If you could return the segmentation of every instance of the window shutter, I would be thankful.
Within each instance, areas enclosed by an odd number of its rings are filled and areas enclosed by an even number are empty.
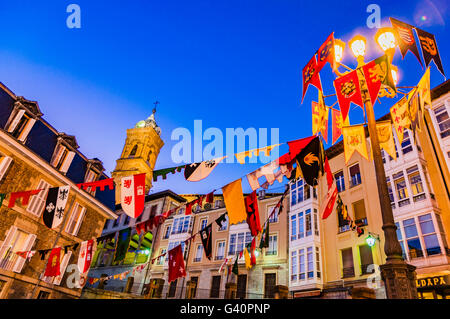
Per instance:
[[[7,156],[3,157],[0,163],[0,181],[2,180],[12,161],[12,158]]]
[[[74,157],[75,153],[76,152],[69,152],[65,160],[64,161],[63,165],[62,165],[60,170],[62,173],[66,173],[67,172],[72,161]]]
[[[34,119],[30,119],[27,124],[26,126],[20,135],[19,140],[23,142],[27,137],[34,124],[37,121]]]
[[[37,236],[34,234],[29,234],[27,238],[23,248],[22,247],[21,251],[30,251],[32,248]],[[25,263],[26,259],[19,256],[13,268],[13,271],[19,273],[21,272]]]
[[[35,189],[44,189],[37,194],[32,196],[30,200],[29,204],[27,207],[27,211],[37,216],[40,216],[43,211],[48,191],[49,187],[50,189],[50,184],[49,184],[43,180],[42,179],[39,183],[38,187]]]
[[[64,147],[60,144],[59,144],[56,149],[54,156],[52,157],[51,164],[54,168],[58,162],[60,157],[61,157],[64,150]]]
[[[15,234],[17,230],[17,227],[13,226],[11,226],[11,227],[8,231],[5,237],[5,240],[1,243],[0,250],[0,262],[5,257],[5,253],[8,251],[10,243]]]
[[[76,222],[76,226],[73,233],[74,236],[77,236],[79,229],[81,225],[82,221],[83,220],[86,209],[87,208],[83,207],[81,212],[79,216],[78,215],[78,220]]]
[[[53,284],[58,285],[60,285],[67,267],[71,257],[72,253],[72,251],[68,251],[68,253],[64,255],[63,259],[60,265],[60,275],[56,276],[54,279]]]
[[[19,110],[14,119],[11,123],[8,129],[8,132],[11,133],[15,129],[23,115],[24,115],[25,111],[26,110]]]

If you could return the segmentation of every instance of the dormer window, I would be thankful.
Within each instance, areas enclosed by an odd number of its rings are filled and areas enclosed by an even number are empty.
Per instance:
[[[67,147],[61,144],[58,144],[53,158],[51,164],[51,165],[59,171],[63,173],[67,172],[75,154],[75,152],[70,151]]]
[[[26,113],[24,109],[19,109],[15,114],[11,122],[7,127],[7,131],[13,136],[20,141],[24,142],[28,135],[36,120]]]
[[[89,183],[92,182],[97,181],[100,174],[95,171],[92,169],[90,169],[87,174],[85,179],[85,183]],[[85,190],[88,192],[92,195],[95,196],[95,194],[96,188],[92,189],[92,187],[89,187]]]

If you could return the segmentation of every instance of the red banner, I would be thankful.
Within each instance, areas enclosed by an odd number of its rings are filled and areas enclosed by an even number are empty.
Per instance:
[[[345,121],[347,117],[349,110],[351,102],[363,108],[363,104],[357,70],[356,70],[338,78],[334,81],[334,85],[343,120]]]

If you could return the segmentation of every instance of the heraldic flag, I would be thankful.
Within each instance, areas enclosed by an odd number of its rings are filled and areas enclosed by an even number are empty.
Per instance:
[[[208,176],[212,171],[226,156],[218,158],[209,160],[197,163],[187,164],[184,171],[185,179],[192,182],[198,181],[202,180]]]
[[[185,265],[183,257],[183,253],[181,247],[181,245],[178,245],[172,249],[168,251],[169,257],[169,262],[168,260],[169,268],[168,281],[169,283],[177,279],[177,278],[186,276]]]
[[[313,186],[317,185],[317,180],[319,176],[319,172],[323,172],[324,155],[323,148],[320,138],[317,135],[297,156],[297,161],[302,173],[303,178],[308,185]]]
[[[345,161],[347,164],[355,150],[368,161],[368,152],[366,142],[364,125],[360,125],[356,125],[345,127],[343,127],[343,137],[344,147]]]
[[[78,268],[80,272],[80,273],[84,273],[88,271],[89,270],[93,255],[93,248],[94,240],[90,239],[92,240],[85,241],[81,243],[79,256],[78,261]]]
[[[121,206],[124,212],[130,217],[135,218],[142,214],[144,208],[145,200],[145,173],[124,177],[121,180]]]
[[[200,231],[201,240],[203,245],[205,254],[208,259],[211,260],[212,250],[212,224],[210,224],[204,228]]]
[[[390,17],[391,23],[396,33],[396,38],[401,52],[402,60],[405,56],[408,50],[412,52],[416,57],[421,65],[422,64],[416,42],[413,33],[413,29],[414,27],[408,24]]]
[[[67,203],[70,186],[60,186],[62,187],[49,188],[45,206],[43,213],[43,220],[45,225],[50,228],[55,228],[59,226],[63,220],[65,207]]]
[[[250,230],[252,236],[256,236],[261,230],[260,220],[259,213],[257,198],[256,191],[253,191],[251,194],[246,197],[245,198],[245,203],[247,215],[247,219],[246,220]]]
[[[60,269],[61,247],[57,247],[53,249],[52,250],[49,257],[45,271],[44,276],[49,277],[55,277],[59,275],[60,275]]]

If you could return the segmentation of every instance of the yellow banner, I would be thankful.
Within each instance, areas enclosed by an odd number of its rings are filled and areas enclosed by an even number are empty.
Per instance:
[[[391,116],[392,121],[396,131],[399,142],[401,144],[403,140],[404,133],[404,129],[410,127],[411,121],[409,117],[408,105],[408,101],[406,97],[404,97],[393,106],[392,106],[390,110]]]
[[[420,110],[421,108],[422,114],[424,111],[424,105],[426,104],[430,107],[432,106],[431,101],[430,79],[430,68],[428,67],[425,73],[419,82],[417,90],[418,90],[419,94]]]
[[[364,158],[368,160],[368,153],[365,135],[364,125],[360,125],[348,126],[343,126],[342,130],[344,146],[345,160],[347,164],[355,150],[356,151],[361,154]]]
[[[270,151],[271,153],[272,149],[282,144],[275,144],[270,146],[269,146],[251,150],[246,151],[234,154],[236,155],[237,160],[240,164],[244,164],[245,162],[245,158],[248,156],[250,158],[254,155],[259,156],[260,151],[261,152],[264,152],[264,155],[268,157],[270,156]]]
[[[241,179],[239,179],[227,185],[222,188],[225,205],[228,213],[229,223],[230,225],[239,223],[246,220],[247,216],[246,211],[243,194],[242,187]]]
[[[380,148],[384,149],[394,160],[397,158],[396,154],[394,138],[393,137],[393,132],[392,128],[391,121],[386,121],[382,122],[378,122],[376,125],[378,137]]]

